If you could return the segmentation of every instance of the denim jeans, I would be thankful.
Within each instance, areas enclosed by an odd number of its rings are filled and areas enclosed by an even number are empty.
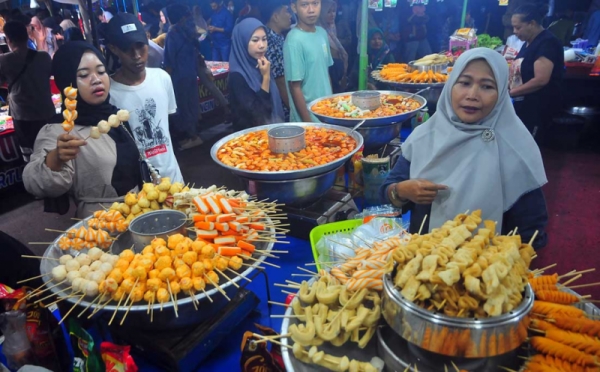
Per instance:
[[[212,46],[212,60],[215,61],[229,61],[229,58],[231,46],[229,43],[229,45],[221,46]]]

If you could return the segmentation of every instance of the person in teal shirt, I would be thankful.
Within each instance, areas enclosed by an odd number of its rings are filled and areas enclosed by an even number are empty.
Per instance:
[[[321,27],[317,25],[321,9],[320,0],[292,0],[292,9],[297,16],[298,21],[296,26],[288,34],[284,46],[284,68],[288,91],[291,112],[290,117],[290,122],[318,122],[317,118],[308,111],[307,103],[319,98],[333,94],[328,68],[333,64],[327,32]]]

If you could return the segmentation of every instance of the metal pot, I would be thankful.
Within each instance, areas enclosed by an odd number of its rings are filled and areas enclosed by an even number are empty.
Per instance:
[[[184,226],[188,223],[186,214],[180,211],[174,210],[156,210],[156,211],[145,213],[133,219],[128,228],[131,233],[132,239],[135,245],[136,251],[141,251],[145,246],[150,244],[155,237],[167,240],[169,235],[177,234],[177,233],[185,235],[186,230]]]
[[[243,183],[247,194],[256,195],[258,199],[265,199],[276,200],[289,206],[301,207],[310,204],[319,198],[334,185],[337,171],[344,164],[342,164],[333,169],[321,174],[301,179],[283,180],[274,180],[272,181],[255,179],[239,176]]]
[[[351,100],[352,104],[356,106],[362,110],[375,110],[381,106],[381,94],[377,91],[358,91],[351,94]]]
[[[357,131],[363,136],[364,140],[364,145],[365,149],[378,149],[387,144],[395,138],[399,136],[403,123],[399,122],[391,125],[378,126],[364,127],[360,127]]]
[[[382,315],[393,330],[404,339],[410,343],[415,352],[424,351],[425,358],[428,352],[455,357],[476,358],[485,358],[503,354],[519,347],[527,338],[528,314],[533,306],[534,297],[529,283],[525,289],[522,303],[511,312],[497,317],[492,317],[483,319],[450,317],[440,313],[428,311],[405,299],[394,286],[390,272],[384,276],[384,289],[382,297]],[[444,346],[451,343],[464,345],[458,351]],[[493,349],[485,345],[498,345]],[[505,342],[499,343],[500,338]]]
[[[418,72],[432,71],[435,73],[443,73],[448,67],[448,63],[438,64],[423,66],[415,65],[416,61],[412,61],[408,63],[408,64],[412,71],[420,71]]]
[[[363,146],[363,139],[357,130],[350,135],[356,140],[356,148],[343,157],[326,164],[302,170],[284,171],[271,172],[265,171],[251,171],[240,169],[223,164],[217,157],[218,150],[226,143],[245,134],[261,130],[268,130],[285,124],[271,124],[251,128],[228,135],[215,143],[211,149],[211,156],[216,163],[229,170],[233,173],[241,177],[252,180],[260,180],[275,181],[301,179],[318,175],[337,169],[341,166],[348,160]],[[308,127],[316,127],[337,130],[345,133],[349,133],[351,129],[338,126],[318,123],[294,123],[295,126]]]
[[[417,109],[406,113],[390,116],[374,118],[339,118],[331,117],[315,113],[312,108],[316,103],[325,99],[329,99],[341,96],[350,96],[355,92],[345,92],[317,99],[307,104],[309,111],[318,118],[321,122],[331,124],[339,125],[347,127],[351,127],[359,123],[360,121],[365,120],[365,124],[361,128],[373,126],[378,126],[389,125],[403,122],[411,118],[417,114],[417,112],[427,105],[428,101],[422,96],[416,95],[411,98],[421,103],[421,106]],[[378,90],[377,92],[383,95],[390,95],[407,96],[417,91],[408,92],[406,91],[386,90]]]

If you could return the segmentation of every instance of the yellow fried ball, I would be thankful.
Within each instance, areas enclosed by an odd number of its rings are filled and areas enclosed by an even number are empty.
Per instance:
[[[165,247],[167,246],[167,242],[164,239],[160,238],[154,238],[151,242],[151,246],[155,249],[159,247]]]
[[[196,291],[200,291],[204,289],[206,285],[205,280],[204,282],[203,278],[197,277],[195,277],[191,280],[193,280],[193,284],[194,288]]]
[[[175,234],[168,237],[167,247],[172,250],[176,248],[177,244],[184,240],[184,236],[180,234]]]
[[[203,263],[198,261],[193,263],[191,268],[192,272],[192,275],[195,277],[202,277],[205,273],[205,267]]]
[[[160,271],[161,271],[166,268],[170,268],[171,267],[173,262],[172,261],[171,257],[167,256],[162,256],[157,259],[157,260],[154,265],[154,268]]]
[[[178,278],[191,277],[192,273],[190,268],[185,264],[184,264],[176,268],[176,274]]]

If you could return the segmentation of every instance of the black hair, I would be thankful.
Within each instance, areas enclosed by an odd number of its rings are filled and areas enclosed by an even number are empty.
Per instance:
[[[284,0],[266,0],[258,4],[261,16],[261,21],[266,25],[270,20],[273,15],[277,12],[284,6],[290,3]]]
[[[11,21],[18,22],[24,24],[27,28],[31,22],[31,17],[27,15],[19,13],[12,16],[11,17]]]
[[[543,20],[546,15],[548,10],[546,6],[540,4],[532,3],[527,3],[520,6],[514,11],[513,15],[519,15],[522,22],[529,22],[534,21],[541,26]]]
[[[28,38],[28,34],[26,26],[22,22],[16,21],[10,21],[5,24],[3,29],[6,37],[11,43],[20,45],[27,44]]]
[[[168,6],[167,10],[169,22],[173,25],[177,24],[182,19],[186,17],[191,17],[191,13],[189,7],[182,4],[176,3]]]
[[[70,27],[64,31],[64,39],[65,43],[71,41],[83,41],[85,40],[83,35],[81,31],[78,27]]]
[[[46,9],[42,9],[37,12],[36,11],[36,16],[42,21],[51,16],[49,11]]]

